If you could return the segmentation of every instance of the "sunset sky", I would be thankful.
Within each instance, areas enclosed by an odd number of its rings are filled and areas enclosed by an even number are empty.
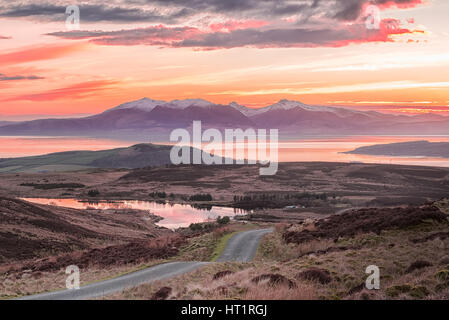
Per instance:
[[[17,120],[45,115],[60,116],[94,114],[122,103],[146,97],[163,100],[202,98],[213,102],[226,104],[233,101],[252,107],[266,106],[282,99],[296,100],[311,104],[342,105],[360,109],[410,113],[435,112],[449,115],[449,0],[190,0],[82,1],[0,1],[0,120]],[[78,5],[80,9],[80,30],[67,30],[65,9],[67,5]],[[366,24],[366,7],[375,3],[381,11],[380,29],[367,29]]]

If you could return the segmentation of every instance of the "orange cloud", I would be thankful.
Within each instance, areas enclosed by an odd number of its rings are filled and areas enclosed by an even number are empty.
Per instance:
[[[23,49],[3,54],[0,54],[0,66],[7,65],[24,63],[36,61],[53,59],[62,57],[82,50],[87,47],[87,43],[71,43],[73,44],[54,45],[36,46]]]
[[[103,90],[109,89],[113,85],[119,83],[119,81],[105,80],[100,80],[96,81],[91,81],[80,83],[66,87],[55,89],[40,93],[32,94],[27,94],[14,97],[2,101],[16,101],[20,100],[31,101],[48,101],[69,98],[67,99],[79,98],[84,97]]]

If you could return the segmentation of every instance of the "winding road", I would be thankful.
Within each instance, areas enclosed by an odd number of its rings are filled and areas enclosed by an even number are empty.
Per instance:
[[[158,280],[162,280],[193,271],[203,266],[210,264],[212,262],[171,262],[151,267],[112,279],[91,284],[84,286],[77,290],[68,290],[58,291],[23,297],[19,300],[78,300],[102,297],[129,288],[137,286],[144,283],[150,283]],[[257,251],[261,238],[265,235],[273,231],[271,228],[269,229],[263,229],[240,232],[234,235],[229,239],[225,248],[222,254],[217,260],[217,262],[225,262],[229,261],[242,262],[248,262],[253,259]]]

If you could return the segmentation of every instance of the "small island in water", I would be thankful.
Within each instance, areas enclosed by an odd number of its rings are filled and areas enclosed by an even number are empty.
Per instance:
[[[449,158],[449,142],[440,142],[418,141],[413,141],[407,142],[385,144],[380,144],[369,146],[360,147],[350,151],[344,152],[342,153],[349,154],[376,155],[383,156],[397,156],[430,157]]]

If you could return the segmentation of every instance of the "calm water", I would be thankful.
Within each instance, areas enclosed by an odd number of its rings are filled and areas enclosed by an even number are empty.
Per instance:
[[[359,147],[379,144],[383,144],[412,141],[425,140],[432,142],[449,142],[449,136],[354,136],[351,137],[310,139],[300,140],[302,141],[283,142],[279,144],[279,155],[280,161],[292,162],[299,161],[313,161],[358,162],[370,163],[395,164],[422,165],[449,167],[449,159],[445,158],[415,157],[402,157],[380,156],[365,155],[341,154],[341,152],[349,151]]]
[[[379,144],[423,140],[427,140],[433,142],[449,142],[449,136],[349,136],[347,137],[315,138],[310,138],[293,141],[279,143],[279,160],[287,162],[302,161],[321,161],[383,163],[440,166],[449,167],[449,159],[418,157],[393,157],[341,154],[340,152],[352,150],[358,147]],[[123,147],[127,147],[139,142],[122,141],[109,139],[58,137],[0,137],[0,158],[38,155],[55,152],[75,150],[99,150]]]
[[[58,152],[81,150],[93,150],[91,151],[127,147],[136,143],[131,142],[108,139],[91,138],[61,137],[44,137],[22,136],[13,137],[7,136],[0,136],[0,158],[32,156]]]
[[[225,216],[233,217],[240,214],[245,214],[243,210],[226,207],[218,207],[214,206],[209,210],[195,208],[189,205],[173,204],[165,204],[147,201],[126,200],[109,202],[109,201],[90,202],[82,201],[75,199],[54,199],[32,198],[24,198],[22,199],[33,203],[79,209],[97,209],[101,210],[114,209],[136,209],[148,211],[156,215],[165,218],[156,224],[165,228],[175,229],[181,227],[187,227],[192,223],[198,223],[211,221],[215,221],[218,216],[224,217]]]

